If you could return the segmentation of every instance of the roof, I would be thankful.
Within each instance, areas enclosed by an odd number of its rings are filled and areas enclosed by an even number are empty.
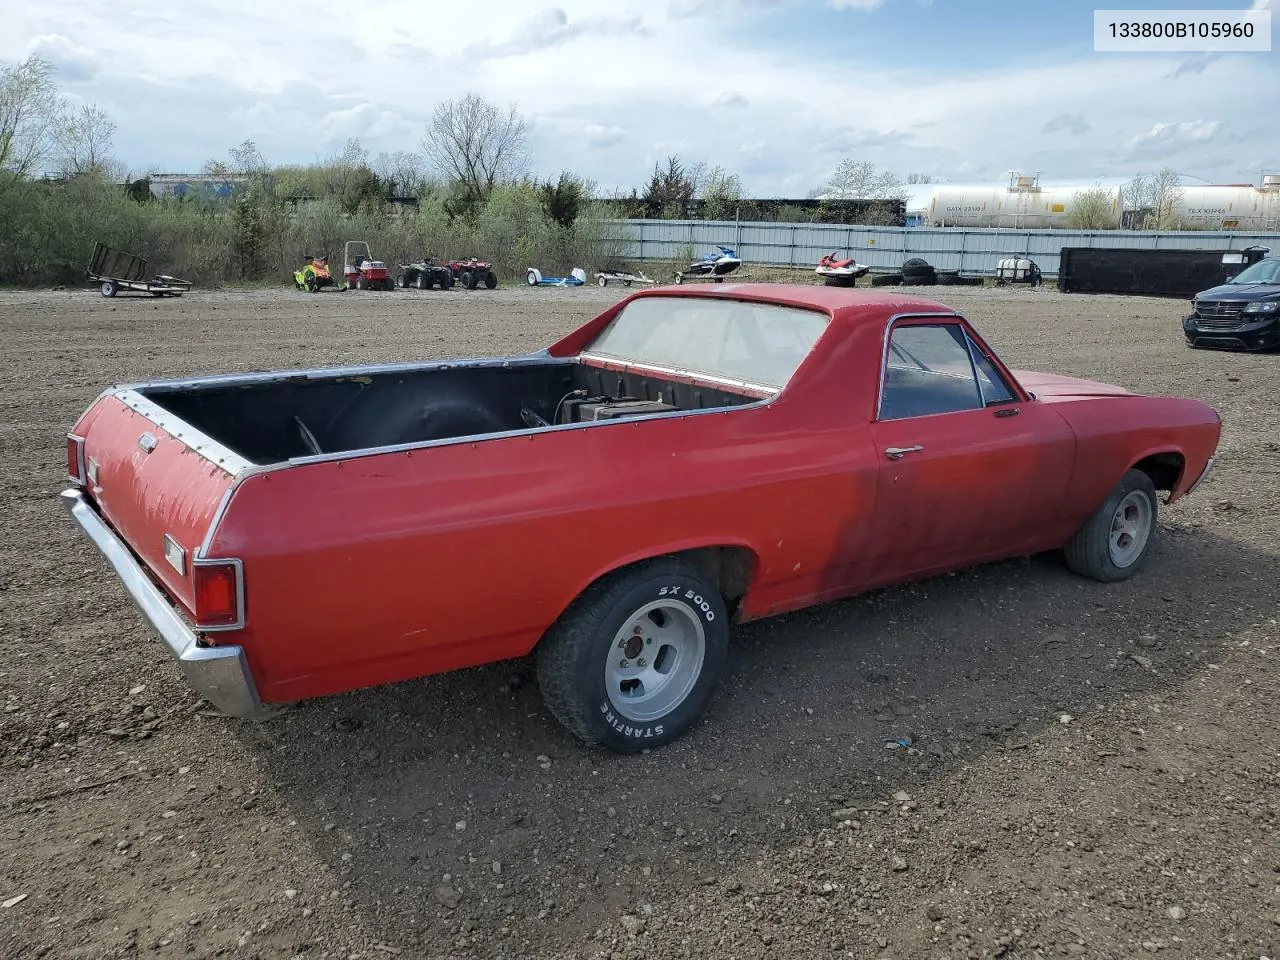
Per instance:
[[[702,296],[716,298],[735,299],[822,310],[831,313],[833,320],[843,323],[882,322],[889,315],[900,313],[960,313],[956,308],[941,302],[902,292],[897,288],[850,288],[807,283],[735,283],[724,282],[716,284],[666,286],[647,289],[633,294],[633,298],[660,296]]]

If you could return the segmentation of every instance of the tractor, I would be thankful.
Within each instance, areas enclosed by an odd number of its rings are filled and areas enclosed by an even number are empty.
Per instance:
[[[363,241],[347,241],[344,247],[344,278],[348,288],[390,291],[394,289],[394,284],[389,270],[385,262],[372,259],[369,245]]]

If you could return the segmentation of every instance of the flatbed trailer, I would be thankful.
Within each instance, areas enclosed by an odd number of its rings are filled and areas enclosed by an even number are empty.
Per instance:
[[[141,257],[114,249],[97,241],[87,273],[89,283],[97,284],[102,297],[114,297],[121,289],[147,293],[156,296],[180,296],[193,286],[193,282],[166,275],[149,276],[149,261]]]

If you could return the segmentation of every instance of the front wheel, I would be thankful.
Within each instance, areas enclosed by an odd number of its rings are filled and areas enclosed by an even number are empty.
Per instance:
[[[486,273],[484,280],[485,287],[488,289],[494,289],[497,285],[497,281],[496,274],[491,271]]]
[[[537,678],[548,709],[566,728],[585,743],[622,752],[634,752],[672,742],[690,730],[700,718],[721,675],[727,655],[728,615],[721,593],[691,563],[673,558],[660,558],[618,571],[588,588],[554,624],[537,648]]]
[[[1077,574],[1103,582],[1113,582],[1126,579],[1134,575],[1145,560],[1155,533],[1158,513],[1156,492],[1150,476],[1143,471],[1130,469],[1109,497],[1079,529],[1065,547],[1065,556],[1068,567]]]

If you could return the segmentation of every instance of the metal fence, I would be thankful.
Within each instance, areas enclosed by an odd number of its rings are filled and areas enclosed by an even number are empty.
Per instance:
[[[907,258],[920,257],[939,269],[956,269],[971,275],[993,275],[1002,257],[1025,256],[1035,261],[1046,276],[1057,276],[1062,247],[1118,247],[1148,249],[1240,249],[1254,245],[1280,250],[1280,234],[1195,231],[1186,232],[1031,230],[967,228],[910,228],[847,226],[821,224],[683,220],[611,220],[609,235],[621,257],[636,261],[679,261],[698,258],[719,245],[732,246],[747,265],[812,267],[833,249],[880,270],[897,270]]]

